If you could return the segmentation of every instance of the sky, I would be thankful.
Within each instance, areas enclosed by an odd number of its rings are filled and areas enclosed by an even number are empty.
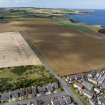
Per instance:
[[[0,0],[0,7],[34,7],[49,8],[63,8],[78,9],[105,9],[105,0]]]

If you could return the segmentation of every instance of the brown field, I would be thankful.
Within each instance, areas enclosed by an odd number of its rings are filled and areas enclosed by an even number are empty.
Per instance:
[[[40,50],[43,55],[45,55],[49,65],[60,75],[73,74],[71,73],[85,72],[92,69],[100,68],[104,68],[105,66],[104,62],[105,60],[105,39],[98,37],[96,37],[94,32],[92,33],[79,32],[78,30],[72,29],[67,27],[60,26],[51,21],[47,19],[36,19],[32,21],[24,21],[16,22],[16,21],[8,23],[1,23],[0,26],[0,32],[12,31],[16,31],[21,32],[25,39],[32,45],[33,49],[36,48]]]

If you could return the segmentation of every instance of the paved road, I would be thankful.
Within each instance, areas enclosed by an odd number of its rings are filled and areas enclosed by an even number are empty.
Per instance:
[[[45,56],[41,54],[41,50],[37,49],[34,49],[35,53],[37,54],[39,58],[42,62],[43,65],[44,63],[44,65],[50,72],[52,74],[58,79],[62,86],[67,95],[71,96],[78,105],[83,105],[83,104],[80,100],[72,91],[68,86],[66,82],[53,71],[55,70],[52,70],[52,69],[48,64],[47,60]],[[31,47],[32,47],[32,46],[31,45]]]

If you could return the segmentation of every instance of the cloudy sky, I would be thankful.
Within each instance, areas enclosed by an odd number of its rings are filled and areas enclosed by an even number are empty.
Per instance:
[[[55,8],[78,8],[85,9],[83,8],[87,9],[89,8],[90,9],[105,9],[105,0],[0,0],[0,7],[37,7],[50,8],[48,7]]]

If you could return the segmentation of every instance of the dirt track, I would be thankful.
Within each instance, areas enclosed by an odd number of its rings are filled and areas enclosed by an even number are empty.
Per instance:
[[[98,39],[94,37],[90,37],[86,35],[85,34],[72,29],[62,27],[52,23],[46,20],[44,23],[43,20],[34,20],[36,21],[25,22],[27,21],[21,22],[14,22],[2,25],[0,25],[0,32],[9,31],[20,31],[26,40],[32,44],[33,44],[34,48],[36,48],[36,47],[42,51],[41,53],[43,53],[46,57],[48,61],[50,66],[59,74],[62,75],[74,73],[83,72],[93,69],[98,68],[104,68],[105,66],[104,62],[105,60],[105,43],[104,39]]]

